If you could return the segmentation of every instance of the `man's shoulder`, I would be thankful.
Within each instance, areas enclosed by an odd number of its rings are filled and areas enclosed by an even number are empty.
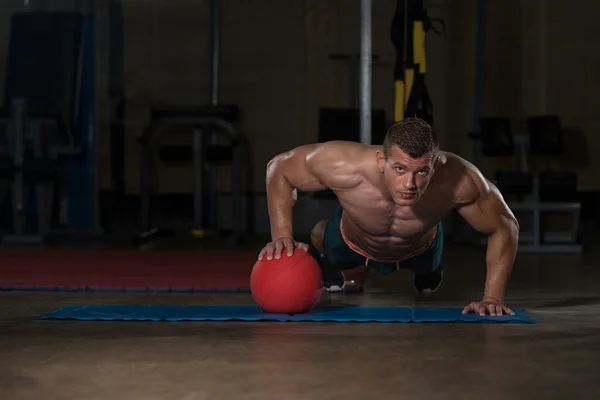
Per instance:
[[[375,160],[374,150],[370,150],[370,146],[355,142],[345,141],[329,141],[316,144],[313,151],[306,157],[314,174],[327,186],[333,190],[346,190],[357,187],[363,180],[366,175],[365,169],[369,159],[368,152],[373,151],[373,160]]]
[[[375,162],[376,158],[375,153],[378,147],[355,142],[345,141],[329,141],[318,144],[318,150],[315,154],[317,162],[327,160],[326,164],[330,165],[334,164],[337,168],[341,168],[345,170],[351,170],[357,173],[365,168],[367,164],[371,164],[369,161]]]
[[[462,157],[454,153],[446,151],[440,151],[439,153],[442,158],[446,160],[449,165],[449,166],[454,167],[460,166],[472,168],[476,168],[473,164]]]
[[[477,179],[483,177],[479,169],[473,164],[469,161],[465,159],[454,153],[446,152],[440,152],[440,158],[443,162],[445,170],[449,171],[453,173],[458,177],[463,178],[473,178]]]
[[[490,182],[486,179],[477,167],[467,160],[453,153],[447,152],[441,153],[445,159],[444,169],[446,178],[453,186],[453,192],[454,202],[459,205],[464,204],[468,204],[474,202],[479,198],[481,194],[488,191]]]
[[[374,151],[379,148],[382,148],[382,146],[370,145],[357,142],[350,141],[336,140],[318,143],[318,147],[319,146],[325,149],[331,150],[350,151],[360,151],[365,152]]]

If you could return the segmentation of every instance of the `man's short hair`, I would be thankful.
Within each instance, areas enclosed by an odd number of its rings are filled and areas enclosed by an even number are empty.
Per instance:
[[[439,144],[437,136],[432,126],[423,120],[418,118],[406,118],[392,125],[387,132],[383,142],[384,155],[387,159],[391,153],[392,146],[397,146],[411,158],[418,158],[430,153],[436,152],[439,148]]]

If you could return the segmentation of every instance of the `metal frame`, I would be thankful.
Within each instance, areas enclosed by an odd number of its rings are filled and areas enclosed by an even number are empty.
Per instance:
[[[371,144],[372,140],[372,125],[371,121],[372,97],[372,0],[361,0],[360,7],[360,14],[361,18],[360,29],[361,33],[360,52],[360,141],[364,144]]]
[[[539,177],[534,174],[533,180],[532,194],[530,200],[519,202],[509,202],[508,207],[513,211],[531,212],[533,219],[533,225],[530,231],[522,231],[519,235],[519,244],[518,251],[522,253],[579,253],[583,252],[583,246],[578,242],[580,223],[581,204],[577,202],[543,202],[539,200],[540,186]],[[541,215],[546,212],[572,213],[572,230],[565,232],[541,232]],[[529,135],[514,135],[515,144],[518,149],[519,169],[524,172],[530,172],[528,156]],[[485,245],[488,239],[482,239],[481,244]]]
[[[141,221],[143,231],[148,232],[152,231],[151,222],[151,207],[150,203],[151,191],[150,177],[151,149],[153,139],[160,133],[162,128],[170,126],[193,126],[194,205],[194,226],[200,229],[203,225],[203,181],[202,177],[204,164],[203,153],[203,135],[205,132],[226,133],[231,139],[233,155],[232,166],[232,211],[233,231],[239,236],[243,235],[242,202],[243,167],[244,163],[243,140],[234,126],[230,123],[222,119],[214,117],[175,117],[158,118],[152,121],[145,130],[139,140],[140,144],[140,175]]]
[[[519,252],[528,253],[581,253],[583,249],[582,245],[577,243],[579,227],[579,221],[581,205],[578,203],[560,203],[525,202],[521,203],[513,203],[509,204],[509,208],[514,211],[530,211],[533,215],[533,225],[532,232],[521,232],[519,236]],[[573,229],[569,232],[541,232],[541,214],[544,212],[570,212],[573,216]]]
[[[209,101],[211,105],[215,106],[219,104],[220,85],[221,25],[221,0],[210,0],[210,44],[209,42],[211,56],[210,65],[210,81],[211,83],[209,95]],[[207,216],[206,220],[208,228],[216,229],[217,221],[217,205],[216,195],[208,198],[208,204],[204,205]],[[217,189],[217,167],[210,165],[206,169],[207,186],[210,193],[216,193]],[[209,130],[203,137],[205,141],[204,145],[213,146],[217,144],[217,134]]]
[[[63,121],[65,130],[59,140],[49,139],[44,135],[41,126],[52,126],[61,131],[60,122],[54,118],[29,116],[28,103],[26,98],[11,98],[11,116],[0,120],[0,124],[5,125],[6,146],[0,146],[0,152],[8,155],[12,160],[12,169],[11,173],[13,204],[13,232],[2,236],[3,242],[22,243],[41,243],[51,230],[51,224],[54,187],[55,181],[42,181],[34,183],[37,203],[38,225],[36,234],[25,235],[26,220],[25,195],[30,191],[24,176],[24,152],[30,148],[35,158],[47,158],[55,161],[62,156],[82,155],[83,141],[74,137],[73,129],[81,128],[90,139],[95,135],[95,119],[82,118],[82,79],[89,77],[93,89],[95,84],[94,69],[86,76],[84,72],[85,50],[91,55],[96,51],[95,46],[86,46],[86,23],[93,20],[94,12],[84,16],[76,63],[75,82],[72,102],[73,112],[68,121]],[[91,169],[96,170],[94,147],[94,141],[85,146],[89,157],[93,157]],[[98,216],[98,208],[95,200],[93,207],[92,223],[97,226]],[[73,178],[69,164],[77,161],[66,159],[66,176],[68,180]],[[93,196],[97,197],[97,176],[94,172],[93,182]],[[73,199],[74,210],[82,207]],[[88,98],[89,105],[93,108],[93,98]],[[93,45],[96,36],[90,36]],[[92,69],[94,65],[86,65]],[[96,59],[91,57],[92,63]],[[89,94],[93,97],[93,91]]]
[[[2,241],[9,243],[42,243],[51,230],[52,202],[54,191],[54,181],[35,183],[35,192],[37,204],[37,211],[38,233],[33,235],[25,235],[25,228],[27,223],[25,194],[30,189],[24,181],[23,170],[25,146],[26,141],[30,141],[32,145],[33,157],[38,158],[46,157],[54,159],[61,155],[70,155],[79,153],[79,148],[67,145],[45,146],[40,127],[44,125],[56,125],[56,120],[45,118],[29,118],[27,112],[27,101],[23,99],[12,99],[11,119],[1,119],[0,124],[5,125],[6,146],[0,146],[0,153],[6,154],[13,159],[13,171],[11,192],[13,205],[13,234],[2,235]]]
[[[578,243],[579,221],[581,208],[581,204],[576,202],[541,202],[539,199],[540,188],[539,177],[535,174],[533,177],[532,200],[528,201],[508,204],[512,211],[528,211],[532,213],[533,217],[533,226],[531,232],[524,232],[520,234],[520,241],[519,251],[531,253],[581,253],[583,249],[582,245]],[[544,212],[563,212],[572,213],[573,219],[572,230],[568,232],[541,232],[541,214]],[[529,135],[515,135],[515,143],[519,149],[520,169],[525,172],[530,172],[528,158]]]

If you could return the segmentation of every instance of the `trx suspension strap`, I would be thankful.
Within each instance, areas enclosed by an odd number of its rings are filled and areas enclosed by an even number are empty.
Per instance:
[[[426,68],[425,39],[426,33],[430,28],[436,33],[441,33],[445,27],[444,22],[439,19],[430,19],[423,5],[423,0],[398,0],[391,28],[391,39],[396,49],[396,61],[394,70],[395,92],[395,106],[394,117],[396,122],[408,117],[418,117],[426,121],[433,125],[433,114],[432,105],[427,88],[425,84]],[[443,26],[441,31],[434,29],[433,24],[435,20]]]

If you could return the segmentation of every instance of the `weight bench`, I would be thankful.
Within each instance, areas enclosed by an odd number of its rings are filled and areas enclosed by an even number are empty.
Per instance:
[[[244,181],[251,182],[248,178],[244,179],[244,173],[251,177],[251,171],[245,139],[238,131],[233,124],[239,120],[239,110],[234,106],[221,105],[193,108],[184,108],[152,109],[151,120],[138,141],[140,145],[140,162],[141,216],[142,233],[139,238],[144,240],[151,240],[155,233],[159,233],[159,229],[152,226],[151,193],[151,167],[152,145],[153,140],[168,127],[184,126],[192,128],[192,146],[175,146],[173,153],[181,155],[188,153],[184,158],[191,158],[193,162],[194,179],[193,186],[193,229],[203,229],[203,198],[205,190],[203,175],[204,168],[206,164],[228,163],[232,165],[231,183],[232,199],[231,203],[232,237],[232,245],[240,242],[244,231],[242,193]],[[212,133],[226,136],[229,140],[229,145],[216,145],[207,141],[205,135]],[[209,193],[210,196],[216,196],[216,193]]]
[[[12,226],[8,233],[2,235],[2,242],[31,243],[40,243],[51,230],[54,199],[54,187],[60,164],[59,159],[63,156],[78,154],[80,150],[75,134],[79,99],[82,62],[83,29],[84,17],[78,13],[56,12],[15,13],[11,20],[10,39],[4,101],[0,114],[0,179],[8,181],[11,194]],[[37,228],[32,229],[28,223],[30,187],[35,187]]]

